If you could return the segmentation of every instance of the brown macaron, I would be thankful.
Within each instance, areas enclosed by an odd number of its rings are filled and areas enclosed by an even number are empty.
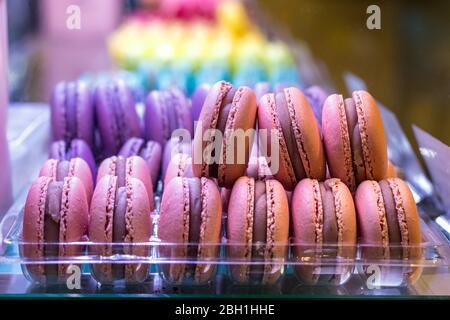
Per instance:
[[[325,269],[321,264],[322,257],[331,257],[335,259],[354,259],[356,250],[356,239],[357,235],[355,210],[352,196],[347,186],[338,179],[330,179],[323,182],[310,179],[304,179],[297,186],[294,191],[291,203],[293,248],[294,258],[298,261],[317,261],[317,265],[300,264],[295,267],[296,274],[302,281],[308,284],[315,284],[320,282],[340,284],[346,280],[352,269],[338,264]]]
[[[381,115],[374,98],[367,91],[354,91],[351,98],[344,99],[342,95],[334,94],[329,96],[324,104],[322,118],[322,131],[328,166],[331,177],[340,179],[354,192],[359,184],[365,180],[380,180],[385,178],[388,166],[387,143]]]
[[[414,263],[420,260],[422,255],[421,242],[421,235],[418,211],[412,193],[407,184],[403,180],[396,178],[379,181],[365,181],[358,187],[355,197],[355,203],[357,210],[358,226],[361,244],[365,246],[362,251],[364,259],[372,259],[407,260]],[[409,284],[415,282],[421,274],[421,268],[411,268],[384,268],[382,276],[389,277],[390,282],[402,283],[405,279]]]
[[[159,248],[160,256],[170,260],[184,260],[189,262],[161,264],[162,271],[166,279],[173,283],[183,283],[187,281],[192,281],[196,283],[204,283],[210,280],[216,269],[214,264],[205,263],[205,261],[217,259],[219,253],[222,210],[220,194],[217,186],[213,180],[205,178],[193,178],[175,177],[168,184],[163,192],[158,229],[158,236],[161,241]]]
[[[241,264],[230,264],[230,271],[235,282],[244,284],[249,283],[272,284],[276,282],[284,272],[284,260],[287,254],[289,230],[289,211],[286,193],[283,187],[277,180],[269,179],[265,181],[256,181],[250,177],[241,177],[235,182],[229,201],[227,223],[227,251],[228,259],[237,262],[241,261]],[[249,266],[248,262],[257,262]]]

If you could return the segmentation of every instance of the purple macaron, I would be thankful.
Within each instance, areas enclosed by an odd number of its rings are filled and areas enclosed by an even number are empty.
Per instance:
[[[53,91],[51,99],[51,113],[52,133],[54,141],[63,140],[69,142],[75,139],[82,139],[88,143],[92,148],[94,141],[94,116],[93,97],[90,87],[85,83],[80,80],[75,82],[61,82],[56,85]]]
[[[196,122],[199,118],[200,113],[203,106],[203,104],[208,94],[211,87],[211,85],[209,84],[203,84],[199,86],[198,86],[196,90],[194,92],[191,97],[192,105],[192,120]]]
[[[172,132],[176,129],[187,129],[192,137],[193,129],[193,123],[191,113],[191,108],[189,99],[179,89],[169,89],[171,90],[159,91],[154,91],[150,92],[146,100],[146,106],[144,120],[146,139],[158,142],[163,146],[171,138]]]
[[[143,158],[146,162],[149,170],[153,185],[153,188],[156,189],[156,185],[159,177],[160,167],[161,165],[162,149],[160,144],[154,141],[150,141],[146,142],[140,138],[130,138],[123,146],[120,151],[118,155],[127,158],[133,156],[139,156]]]
[[[106,83],[102,83],[97,86],[95,94],[95,105],[98,127],[102,143],[104,154],[101,156],[108,157],[117,154],[125,142],[132,137],[141,137],[140,120],[136,110],[134,95],[130,88],[121,80],[116,80]]]
[[[79,139],[75,139],[68,143],[63,140],[56,141],[51,144],[49,152],[49,159],[55,159],[61,161],[66,160],[70,160],[74,158],[80,158],[85,160],[91,170],[93,177],[97,176],[96,175],[96,163],[92,152],[90,146],[83,140]]]

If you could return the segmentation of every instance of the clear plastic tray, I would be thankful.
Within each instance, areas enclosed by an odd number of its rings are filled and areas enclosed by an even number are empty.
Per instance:
[[[425,222],[427,216],[419,204],[421,215],[421,228],[423,241],[420,246],[407,248],[420,252],[416,259],[384,259],[376,255],[378,247],[363,245],[348,247],[338,247],[332,244],[319,247],[309,244],[276,244],[274,249],[286,253],[279,258],[251,261],[240,258],[235,253],[243,248],[245,244],[231,244],[223,237],[221,243],[204,245],[202,250],[209,250],[209,258],[199,259],[188,258],[185,254],[187,246],[196,244],[186,244],[162,243],[156,237],[158,214],[154,214],[154,235],[147,243],[94,243],[87,241],[74,243],[54,244],[25,243],[21,238],[23,212],[24,192],[2,221],[3,229],[6,222],[9,226],[9,231],[2,241],[0,264],[21,265],[22,271],[32,287],[55,287],[59,290],[68,290],[74,274],[79,270],[85,281],[97,283],[97,287],[109,287],[112,291],[116,287],[128,288],[145,287],[159,280],[166,290],[189,288],[198,288],[196,292],[219,285],[218,281],[226,281],[228,290],[240,290],[277,288],[287,281],[296,287],[311,288],[320,287],[324,290],[339,291],[336,287],[342,287],[357,280],[361,288],[366,290],[394,288],[403,288],[415,286],[424,274],[429,276],[441,270],[450,268],[450,244],[440,231],[439,227],[431,220]],[[74,254],[61,257],[56,255],[38,259],[26,259],[19,253],[26,248],[34,248],[38,245],[44,245],[49,248],[74,252]],[[134,271],[124,278],[114,281],[102,275],[101,269],[119,265],[127,267]],[[101,255],[98,249],[107,246],[112,248],[111,253],[123,246],[144,248],[148,255],[119,254]],[[28,271],[40,268],[55,268],[58,263],[61,277],[54,276],[45,278],[34,276]],[[401,249],[392,245],[390,250]]]

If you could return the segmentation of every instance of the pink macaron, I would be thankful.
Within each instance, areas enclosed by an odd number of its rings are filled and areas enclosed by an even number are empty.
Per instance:
[[[269,179],[265,181],[255,181],[252,177],[243,177],[238,179],[234,185],[229,199],[227,221],[227,255],[229,260],[242,263],[229,265],[233,281],[242,284],[254,283],[261,284],[272,284],[279,280],[284,271],[284,260],[287,254],[289,230],[289,210],[287,197],[284,188],[277,180]]]
[[[170,264],[162,264],[161,268],[165,279],[173,283],[184,283],[190,281],[199,284],[208,282],[214,274],[216,268],[214,264],[205,263],[206,261],[216,259],[219,254],[222,211],[220,194],[217,185],[213,180],[205,178],[192,178],[176,177],[169,182],[163,193],[158,228],[158,236],[161,241],[159,249],[160,255],[168,260],[175,260]],[[192,261],[192,263],[176,262],[181,261]]]
[[[125,186],[126,179],[130,177],[138,179],[144,184],[147,193],[150,206],[150,210],[154,210],[153,188],[151,178],[148,167],[144,159],[138,156],[133,156],[126,158],[113,156],[103,161],[98,169],[97,184],[104,176],[108,175],[117,176],[119,187]]]
[[[380,112],[373,97],[367,91],[354,91],[351,98],[344,99],[342,95],[334,94],[329,96],[324,103],[322,118],[322,130],[329,170],[331,177],[339,178],[354,192],[359,184],[365,180],[380,180],[385,178],[388,165],[386,137]]]
[[[32,183],[25,204],[23,223],[22,238],[23,242],[20,246],[20,253],[24,260],[23,268],[25,272],[32,281],[43,283],[63,282],[69,276],[66,272],[69,264],[27,264],[26,261],[58,260],[67,257],[81,256],[84,252],[84,246],[68,244],[72,242],[83,242],[87,233],[89,211],[85,188],[82,181],[76,177],[65,177],[62,182],[49,177],[40,177]]]
[[[323,182],[312,179],[303,179],[296,187],[293,193],[291,203],[292,225],[292,239],[294,259],[300,262],[304,261],[317,262],[312,264],[298,264],[294,269],[296,274],[301,281],[308,284],[322,283],[327,284],[342,284],[348,279],[353,268],[345,264],[337,264],[321,266],[322,259],[355,259],[357,234],[355,209],[352,195],[347,186],[338,179],[330,179]]]
[[[89,204],[91,200],[93,191],[93,179],[91,171],[87,163],[83,159],[79,158],[74,158],[70,160],[61,160],[50,159],[46,161],[40,171],[39,176],[53,177],[57,181],[63,181],[67,177],[76,177],[80,179],[83,183],[86,190],[86,197]]]
[[[259,130],[266,130],[266,134],[271,138],[267,140],[267,146],[260,146],[260,148],[265,147],[269,155],[274,156],[276,146],[278,150],[278,166],[273,166],[273,170],[272,174],[282,183],[286,190],[293,190],[298,182],[304,178],[312,178],[320,180],[325,180],[325,156],[318,125],[312,109],[305,95],[299,89],[291,87],[279,92],[275,94],[266,94],[260,99],[258,107],[258,122]]]
[[[104,257],[110,257],[116,254],[147,257],[150,251],[148,243],[151,237],[152,227],[151,211],[146,189],[144,185],[140,180],[131,177],[127,177],[124,185],[119,185],[119,178],[115,176],[105,175],[98,183],[95,189],[90,211],[89,232],[89,240],[94,243],[89,246],[89,254]],[[122,264],[102,263],[90,265],[95,278],[101,283],[107,284],[115,281],[124,279],[127,283],[143,282],[148,277],[148,263],[134,263]]]
[[[211,88],[205,101],[195,131],[192,154],[194,174],[198,177],[213,177],[218,179],[219,186],[231,188],[236,180],[245,173],[254,136],[254,131],[248,131],[255,128],[256,120],[256,98],[252,89],[243,86],[235,88],[228,82],[220,81]]]
[[[398,260],[408,261],[412,264],[416,263],[421,259],[422,251],[420,245],[422,243],[418,211],[412,193],[407,184],[402,179],[393,178],[379,181],[364,181],[358,188],[355,195],[355,202],[357,210],[358,228],[361,242],[364,246],[362,253],[365,259],[388,259],[392,261]],[[398,285],[404,283],[414,283],[421,274],[421,268],[416,267],[406,268],[385,267],[382,271],[381,285],[387,285],[391,284]]]

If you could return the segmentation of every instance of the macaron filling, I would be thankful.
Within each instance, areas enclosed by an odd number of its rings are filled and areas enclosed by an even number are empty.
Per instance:
[[[189,275],[195,275],[196,263],[195,263],[198,253],[198,245],[197,245],[200,241],[200,229],[202,221],[202,206],[201,183],[200,179],[187,179],[189,191],[189,223],[188,240],[189,244],[187,251],[188,258],[193,262],[186,266],[186,273]]]
[[[59,256],[60,227],[62,200],[64,182],[51,181],[48,186],[45,205],[44,222],[44,257],[52,258],[53,259]],[[58,274],[58,264],[44,264],[46,277],[56,277]]]
[[[323,234],[323,245],[331,245],[331,247],[323,249],[328,251],[325,253],[328,257],[333,258],[337,256],[339,248],[335,246],[338,242],[338,236],[339,232],[338,227],[336,212],[336,207],[335,200],[332,188],[328,182],[323,182],[325,183],[320,183],[320,189],[323,212],[323,226],[322,230]],[[328,272],[322,270],[321,278],[323,281],[327,281],[331,280],[334,276],[334,266],[325,266],[321,269],[325,268],[329,270]]]
[[[63,181],[65,177],[68,177],[70,172],[70,161],[64,160],[57,162],[56,171],[56,175],[55,179],[58,181]]]
[[[402,238],[398,220],[394,197],[393,196],[393,192],[387,180],[381,180],[379,184],[383,197],[384,206],[385,210],[388,227],[389,240],[389,244],[393,244],[394,246],[389,248],[390,257],[398,259],[402,257],[402,251],[401,247],[396,248],[397,245],[401,245]]]
[[[291,122],[291,116],[286,97],[284,92],[280,92],[275,95],[275,102],[276,112],[278,116],[282,131],[286,144],[288,151],[289,156],[297,181],[298,181],[306,176],[305,170],[298,150],[295,136]]]
[[[126,185],[127,169],[127,158],[121,157],[116,157],[112,160],[111,164],[112,168],[111,169],[111,174],[117,177],[117,181],[118,187],[123,187]]]
[[[258,282],[263,280],[264,272],[264,265],[267,236],[267,208],[266,183],[262,181],[256,181],[254,189],[254,214],[252,230],[252,260],[260,262],[259,264],[250,265],[250,279]]]
[[[352,147],[352,162],[356,183],[357,185],[361,182],[366,179],[366,171],[363,154],[362,143],[360,131],[360,127],[358,121],[358,116],[355,102],[352,98],[348,98],[344,100],[344,107],[346,116],[349,135],[350,139],[350,143]]]
[[[126,187],[123,186],[116,189],[115,200],[115,205],[113,215],[113,231],[112,235],[114,243],[123,243],[127,234],[126,226],[126,222],[125,218],[127,210],[127,196]],[[112,263],[112,268],[113,278],[120,279],[124,278],[125,264]],[[124,254],[124,246],[119,244],[114,244],[112,252],[115,254],[121,255]]]

